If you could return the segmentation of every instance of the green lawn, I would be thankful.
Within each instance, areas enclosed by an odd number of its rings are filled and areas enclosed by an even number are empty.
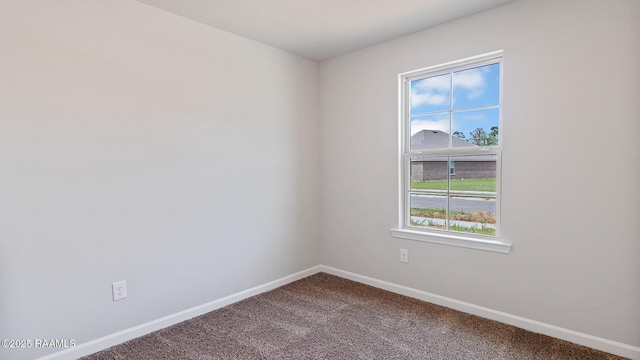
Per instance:
[[[470,191],[479,191],[496,192],[496,178],[481,178],[478,179],[451,180],[451,190]],[[447,180],[438,180],[436,181],[411,181],[411,189],[438,190],[447,190]]]

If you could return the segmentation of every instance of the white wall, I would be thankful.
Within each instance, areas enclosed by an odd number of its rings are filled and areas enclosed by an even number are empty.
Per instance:
[[[640,242],[634,226],[640,216],[640,148],[636,101],[640,96],[640,3],[634,0],[600,1],[553,1],[525,0],[319,64],[304,59],[131,1],[6,1],[0,3],[0,339],[71,338],[81,343],[169,315],[321,263],[345,270],[634,346],[640,346]],[[503,233],[514,245],[510,255],[393,239],[388,230],[396,225],[397,73],[504,48],[505,52]],[[29,359],[60,349],[0,350],[1,358]],[[127,279],[130,297],[120,302],[111,301],[110,283]],[[399,263],[399,247],[410,249],[410,264]]]
[[[318,63],[178,17],[134,1],[64,1],[1,1],[0,12],[0,339],[75,339],[78,344],[172,314],[319,264],[318,220],[319,212]],[[0,358],[28,359],[61,349],[0,350]],[[127,280],[129,297],[116,303],[111,300],[111,282]]]
[[[637,111],[640,94],[640,2],[633,0],[600,1],[569,0],[555,1],[521,0],[511,4],[328,61],[320,64],[322,217],[321,234],[325,265],[633,346],[640,346],[640,240],[637,226],[640,215],[640,124]],[[508,255],[391,238],[389,230],[397,225],[397,74],[500,49],[504,49],[504,112],[502,233],[514,246]],[[399,263],[399,248],[409,248],[410,264]]]

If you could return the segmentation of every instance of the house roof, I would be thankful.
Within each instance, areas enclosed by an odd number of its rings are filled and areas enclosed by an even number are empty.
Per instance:
[[[411,150],[431,149],[442,148],[449,148],[449,134],[446,133],[439,130],[421,130],[421,131],[411,136]],[[452,143],[453,147],[474,147],[478,146],[454,136],[452,139]]]
[[[411,136],[411,150],[434,149],[445,148],[449,148],[449,134],[438,130],[421,130],[421,131]],[[468,155],[466,156],[455,156],[456,161],[496,161],[496,155]],[[451,139],[453,147],[459,148],[464,147],[479,147],[472,143],[454,136]],[[446,156],[434,158],[435,157],[412,157],[413,161],[446,161]]]

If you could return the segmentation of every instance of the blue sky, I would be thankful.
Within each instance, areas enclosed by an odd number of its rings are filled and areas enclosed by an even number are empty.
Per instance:
[[[485,66],[423,79],[412,81],[410,98],[411,104],[411,135],[424,129],[439,130],[449,133],[460,131],[469,139],[469,133],[479,127],[489,133],[491,126],[499,126],[499,111],[497,107],[491,108],[486,107],[499,105],[500,89],[500,63]],[[450,127],[450,116],[452,130]],[[453,92],[451,88],[453,84]]]

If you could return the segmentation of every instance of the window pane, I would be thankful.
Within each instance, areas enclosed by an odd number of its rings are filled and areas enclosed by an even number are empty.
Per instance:
[[[470,69],[453,73],[453,110],[482,107],[499,105],[500,89],[500,63]]]
[[[449,132],[449,123],[450,125],[449,113],[439,114],[417,116],[411,118],[411,150],[435,149],[440,148],[448,148],[450,139]]]
[[[454,156],[450,159],[455,165],[455,175],[451,175],[450,186],[449,208],[450,230],[455,231],[475,233],[490,235],[495,235],[496,213],[496,169],[497,155],[473,155],[471,156]]]
[[[488,235],[496,235],[496,202],[495,197],[485,197],[457,195],[451,195],[449,199],[449,229],[455,231],[481,234]]]
[[[429,112],[445,111],[450,109],[451,95],[451,74],[445,74],[443,75],[411,81],[410,98],[410,115]]]
[[[452,127],[454,138],[452,144],[453,147],[483,146],[499,146],[499,108],[490,108],[488,109],[461,111],[452,113]]]
[[[468,156],[455,156],[451,157],[451,161],[455,164],[455,174],[451,176],[451,191],[490,193],[495,196],[496,188],[496,171],[497,155],[470,155]],[[481,194],[485,196],[490,194]]]
[[[412,193],[410,196],[410,208],[411,226],[416,226],[440,229],[446,229],[446,203],[447,199],[446,195],[425,195]]]
[[[449,165],[447,156],[443,156],[439,157],[416,157],[411,159],[411,189],[432,190],[437,190],[446,191],[448,187]]]

